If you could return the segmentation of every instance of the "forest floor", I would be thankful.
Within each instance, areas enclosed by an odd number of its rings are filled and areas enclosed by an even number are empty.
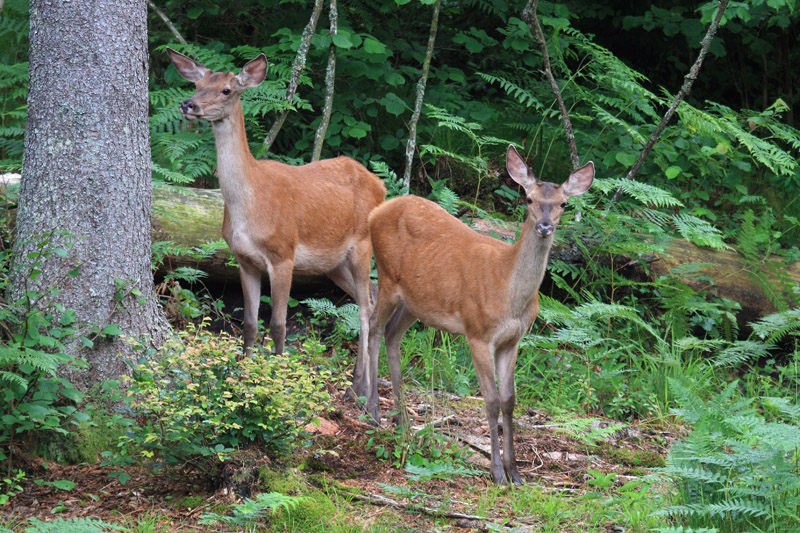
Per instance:
[[[280,478],[293,477],[333,498],[337,516],[329,519],[350,522],[354,531],[374,529],[385,531],[449,531],[484,530],[492,524],[518,531],[537,531],[537,516],[503,503],[501,492],[513,489],[492,487],[488,473],[489,434],[481,399],[411,390],[408,397],[415,424],[432,423],[438,432],[465,448],[476,475],[443,475],[441,480],[413,481],[405,470],[394,466],[392,459],[380,460],[367,444],[375,429],[364,422],[357,409],[337,391],[331,413],[314,432],[311,445],[294,456],[272,460],[255,450],[246,451],[251,466],[266,466]],[[96,517],[111,522],[135,525],[144,519],[154,522],[152,531],[220,531],[219,526],[201,526],[196,523],[205,511],[224,513],[228,505],[265,489],[229,481],[224,488],[212,487],[192,477],[153,473],[139,469],[127,470],[131,477],[124,486],[109,476],[113,469],[94,464],[64,465],[41,463],[22,485],[24,489],[4,510],[6,523],[22,523],[31,516],[47,521],[60,517]],[[519,469],[528,486],[536,486],[541,494],[556,494],[567,502],[598,488],[587,484],[590,470],[613,475],[616,487],[643,475],[649,467],[660,466],[674,435],[641,425],[628,425],[601,440],[598,445],[590,445],[579,435],[561,430],[546,416],[534,410],[521,411],[517,409],[515,443]],[[587,531],[581,516],[565,516],[562,531]],[[391,411],[391,388],[381,384],[382,413]],[[58,490],[52,483],[66,479],[76,484],[72,491]],[[617,424],[612,421],[595,420],[593,431]],[[307,526],[282,525],[278,530],[305,531]],[[611,520],[599,531],[623,531]],[[384,431],[384,442],[391,442],[393,432]]]
[[[516,405],[514,438],[518,467],[525,483],[522,489],[494,486],[488,473],[490,445],[483,398],[410,387],[406,389],[412,429],[428,426],[407,449],[428,455],[430,445],[461,450],[458,464],[475,471],[470,476],[444,471],[426,481],[415,481],[394,457],[378,458],[379,446],[391,451],[399,442],[390,420],[384,419],[380,429],[365,423],[363,413],[338,390],[330,386],[333,404],[320,426],[309,426],[311,444],[286,457],[268,457],[255,447],[241,452],[225,465],[212,484],[196,475],[131,468],[125,470],[130,479],[123,485],[111,475],[120,468],[102,466],[100,460],[93,464],[63,465],[30,458],[22,491],[0,510],[6,527],[21,531],[31,516],[47,522],[57,518],[90,517],[125,526],[127,532],[144,533],[211,531],[245,531],[241,527],[197,524],[203,513],[229,514],[231,505],[265,492],[321,497],[327,502],[304,519],[275,520],[275,514],[262,525],[273,531],[362,531],[409,532],[490,530],[503,531],[615,532],[629,530],[606,518],[601,504],[585,507],[575,504],[582,497],[607,501],[611,490],[641,477],[654,467],[662,466],[670,445],[679,435],[663,428],[640,423],[626,424],[595,417],[583,424],[571,414],[567,421],[555,421],[542,412]],[[298,307],[289,317],[286,333],[299,339],[309,334]],[[393,410],[391,383],[379,379],[380,406],[383,416]],[[345,296],[337,289],[315,287],[300,297],[326,297],[340,304]],[[241,307],[241,293],[227,290],[225,308],[230,311]],[[62,479],[74,483],[73,490],[60,490],[57,486]],[[610,484],[603,486],[591,472],[601,473]],[[262,306],[262,320],[268,321],[267,306]],[[547,506],[548,517],[541,516],[541,506]]]

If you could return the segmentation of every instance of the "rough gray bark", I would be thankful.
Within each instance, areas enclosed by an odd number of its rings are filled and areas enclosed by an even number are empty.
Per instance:
[[[690,69],[678,94],[647,142],[634,164],[625,176],[625,180],[631,180],[641,167],[669,121],[672,117],[680,104],[689,94],[716,33],[720,22],[729,0],[720,0],[715,17],[709,27],[705,36],[701,42],[701,49],[695,62]],[[615,193],[608,205],[607,210],[618,201],[622,194],[622,186]]]
[[[522,17],[528,26],[538,43],[542,54],[546,77],[555,95],[562,117],[565,132],[570,150],[571,158],[573,169],[580,168],[580,163],[574,133],[568,113],[560,90],[552,73],[547,44],[545,39],[536,13],[538,4],[538,0],[529,0],[528,3],[522,13]]]
[[[332,40],[329,51],[329,55],[326,72],[326,94],[322,117],[315,135],[314,146],[311,161],[316,161],[320,159],[328,126],[330,121],[334,94],[335,71],[336,59],[336,47]],[[338,34],[338,14],[336,0],[330,0],[330,8],[329,13],[331,38]]]
[[[321,11],[323,4],[323,0],[316,0],[312,15],[303,32],[300,43],[293,66],[292,75],[285,97],[288,106],[292,103],[299,84],[301,74],[304,69],[308,52],[311,42]],[[265,149],[265,153],[268,153],[289,113],[287,108],[276,120],[264,140]]]
[[[421,76],[417,86],[417,94],[415,106],[409,126],[409,137],[406,148],[405,157],[405,166],[403,178],[403,186],[405,191],[409,191],[413,157],[416,145],[416,133],[417,123],[419,119],[424,98],[426,84],[438,26],[438,20],[441,4],[441,0],[437,0],[434,6],[434,10],[431,23],[425,59],[423,63]]]
[[[154,295],[150,258],[151,163],[148,122],[148,81],[147,6],[144,0],[114,0],[56,3],[45,0],[32,0],[30,7],[30,60],[28,106],[22,183],[20,191],[13,264],[22,269],[31,262],[28,256],[42,234],[58,231],[69,232],[73,237],[53,233],[51,240],[56,247],[74,240],[68,260],[56,257],[44,262],[36,282],[21,274],[11,280],[10,294],[19,296],[27,287],[41,290],[60,280],[58,293],[53,300],[76,312],[78,321],[101,326],[117,323],[126,336],[147,337],[155,344],[162,340],[168,327]],[[132,353],[130,345],[116,338],[98,338],[90,351],[73,345],[69,348],[86,359],[90,370],[66,376],[83,388],[127,372],[122,356]],[[80,268],[76,278],[62,278],[66,263]],[[118,303],[116,278],[124,281],[126,296]],[[142,292],[141,297],[129,293],[134,288]]]

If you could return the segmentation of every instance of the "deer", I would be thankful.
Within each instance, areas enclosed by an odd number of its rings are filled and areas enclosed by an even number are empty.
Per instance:
[[[269,277],[272,309],[270,332],[276,353],[284,352],[287,308],[293,274],[324,274],[357,302],[361,326],[360,343],[352,387],[356,396],[366,396],[367,360],[367,344],[373,296],[370,278],[372,251],[367,218],[373,208],[384,202],[387,191],[383,181],[354,159],[342,156],[293,167],[277,161],[255,159],[248,146],[240,97],[246,89],[258,86],[266,77],[268,61],[263,53],[245,64],[240,73],[213,71],[196,61],[168,47],[170,60],[181,75],[196,86],[196,94],[180,103],[180,111],[187,120],[207,120],[214,133],[217,155],[217,175],[224,201],[222,234],[238,263],[244,299],[243,346],[246,357],[251,356],[257,332],[257,321],[261,292],[261,274],[266,271]]]
[[[400,342],[407,329],[418,320],[429,326],[466,337],[484,401],[491,442],[491,477],[495,484],[522,483],[516,463],[513,440],[513,411],[515,403],[514,369],[520,340],[531,326],[539,311],[538,291],[544,276],[555,230],[570,197],[581,195],[589,189],[594,179],[594,164],[590,162],[571,173],[562,185],[539,181],[514,147],[509,145],[506,156],[506,167],[511,178],[525,189],[528,215],[517,241],[511,244],[477,233],[433,202],[416,196],[396,197],[376,208],[369,216],[369,227],[378,275],[378,294],[371,318],[368,357],[377,359],[383,334],[390,371],[398,426],[408,426],[400,364]],[[503,452],[501,460],[498,424],[500,411],[502,415]],[[366,402],[368,410],[377,404],[377,395],[369,395]],[[393,329],[383,330],[387,323],[393,323]]]

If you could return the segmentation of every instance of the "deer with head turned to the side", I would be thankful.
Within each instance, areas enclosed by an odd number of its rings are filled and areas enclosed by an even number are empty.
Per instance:
[[[491,443],[491,476],[495,483],[521,482],[515,459],[513,440],[513,410],[515,402],[514,371],[519,342],[538,314],[538,291],[544,275],[555,229],[570,197],[583,194],[593,183],[594,166],[591,162],[576,170],[560,185],[539,181],[512,145],[507,152],[507,169],[511,177],[525,189],[528,214],[518,241],[512,245],[478,234],[433,202],[414,196],[395,198],[376,208],[370,216],[369,223],[378,274],[378,297],[370,324],[369,357],[377,359],[384,327],[390,321],[394,327],[386,331],[386,345],[399,424],[407,424],[400,365],[400,341],[406,330],[417,320],[441,330],[467,337],[487,414]],[[497,418],[502,410],[503,452],[501,460]],[[377,394],[367,397],[367,408],[377,405]]]
[[[262,271],[268,272],[271,288],[272,310],[270,331],[276,353],[283,353],[287,307],[293,273],[324,274],[354,298],[359,307],[361,336],[353,387],[356,396],[367,395],[367,343],[371,308],[370,286],[371,246],[368,230],[368,214],[385,200],[386,189],[382,181],[358,162],[347,157],[323,160],[300,166],[292,166],[270,160],[256,160],[249,151],[240,96],[248,88],[257,86],[265,79],[268,59],[262,54],[245,64],[240,73],[214,71],[178,52],[168,48],[170,59],[181,75],[196,85],[195,95],[179,104],[182,114],[189,120],[208,120],[211,124],[217,148],[217,174],[225,205],[222,233],[239,265],[244,298],[243,344],[247,355],[251,354],[256,335]]]

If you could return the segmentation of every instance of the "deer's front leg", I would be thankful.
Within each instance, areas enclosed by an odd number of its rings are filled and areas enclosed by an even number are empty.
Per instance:
[[[271,289],[272,309],[272,314],[270,322],[270,334],[274,343],[274,352],[280,354],[284,352],[284,348],[286,332],[286,323],[287,309],[291,285],[293,265],[293,261],[284,261],[274,265],[269,269]]]

